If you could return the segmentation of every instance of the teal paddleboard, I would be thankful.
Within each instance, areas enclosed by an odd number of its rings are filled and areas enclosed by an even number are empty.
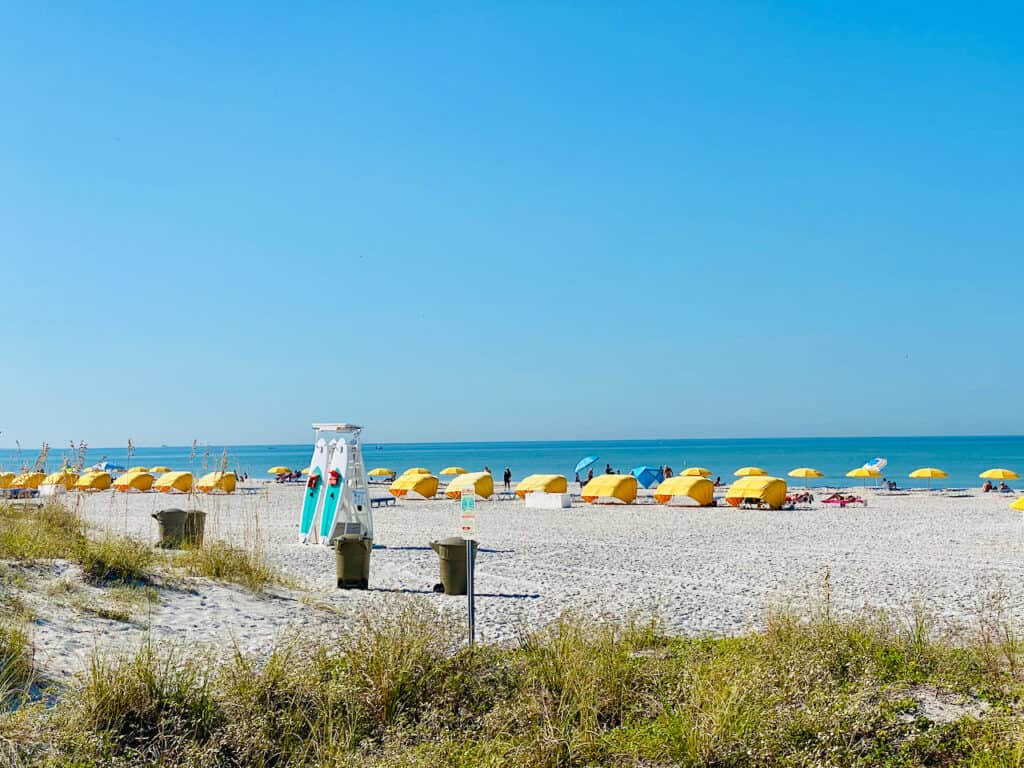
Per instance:
[[[346,447],[338,445],[332,457],[328,471],[323,480],[325,497],[321,518],[320,534],[322,542],[327,544],[333,531],[339,504],[343,494],[345,481],[344,472],[346,468],[348,453]]]
[[[300,539],[304,542],[308,540],[313,524],[317,506],[324,486],[321,468],[315,465],[311,470],[308,478],[300,524]]]

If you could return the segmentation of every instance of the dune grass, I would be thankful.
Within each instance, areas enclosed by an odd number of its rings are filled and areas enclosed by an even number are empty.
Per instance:
[[[85,539],[84,525],[78,515],[56,504],[51,504],[38,508],[9,504],[0,504],[0,559],[24,563],[39,560],[64,558],[71,559]]]
[[[105,535],[98,539],[84,539],[76,551],[76,558],[82,567],[85,580],[90,583],[97,584],[112,583],[141,585],[148,582],[152,574],[152,567],[157,558],[156,553],[148,544],[131,538]]]
[[[12,618],[7,618],[0,626],[0,712],[7,702],[24,694],[32,680],[33,670],[32,647],[26,630]]]
[[[179,567],[189,575],[236,583],[258,593],[272,583],[289,584],[285,576],[266,562],[260,551],[241,548],[222,541],[213,541],[178,554],[157,552],[148,544],[133,538],[106,534],[97,537],[77,514],[53,502],[40,508],[0,504],[0,560],[25,564],[57,559],[72,560],[82,566],[84,580],[95,585],[128,585],[143,586],[149,583],[160,569]]]
[[[268,564],[259,551],[240,548],[219,540],[214,540],[199,547],[187,549],[172,560],[175,565],[184,569],[189,575],[202,577],[239,584],[256,593],[262,592],[268,585],[274,583],[284,584],[287,580],[279,571]]]
[[[1023,685],[1016,642],[983,643],[974,638],[941,639],[919,618],[904,625],[876,617],[836,621],[826,616],[774,615],[764,631],[726,639],[671,637],[651,623],[606,624],[568,616],[541,631],[524,635],[514,647],[463,646],[462,627],[418,601],[399,601],[383,614],[366,618],[330,646],[295,638],[260,661],[240,653],[219,663],[178,651],[162,652],[148,645],[128,659],[97,661],[57,708],[23,713],[12,740],[25,765],[388,766],[817,766],[1019,766],[1024,758]],[[924,705],[931,698],[947,702],[937,715]]]
[[[106,535],[99,538],[89,537],[84,523],[77,514],[57,504],[49,504],[39,508],[0,504],[0,560],[29,564],[45,560],[62,559],[75,561],[82,566],[84,578],[91,583],[145,583],[149,578],[156,558],[151,546],[131,538]]]

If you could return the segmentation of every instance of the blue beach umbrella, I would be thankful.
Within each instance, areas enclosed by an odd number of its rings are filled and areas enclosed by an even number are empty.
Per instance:
[[[577,464],[574,470],[574,473],[578,473],[585,470],[594,464],[599,460],[599,457],[595,455],[591,455],[580,460]]]
[[[95,464],[91,469],[98,471],[113,472],[125,472],[125,467],[111,463],[112,462],[103,461],[102,462]]]
[[[645,488],[649,488],[655,484],[664,480],[664,473],[662,468],[658,467],[645,466],[634,467],[630,472],[637,480],[639,484]]]

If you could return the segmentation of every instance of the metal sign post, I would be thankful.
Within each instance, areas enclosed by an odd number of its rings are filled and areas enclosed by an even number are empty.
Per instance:
[[[475,640],[474,570],[475,560],[474,554],[476,533],[476,518],[475,505],[476,497],[474,491],[463,491],[461,497],[461,504],[460,527],[462,536],[466,541],[467,604],[469,645],[474,645]]]

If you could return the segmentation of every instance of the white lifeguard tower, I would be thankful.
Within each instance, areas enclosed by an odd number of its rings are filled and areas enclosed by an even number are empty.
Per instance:
[[[330,546],[341,536],[355,534],[369,540],[373,540],[373,521],[365,465],[362,457],[361,434],[362,426],[345,423],[316,423],[312,425],[314,432],[314,445],[323,439],[328,444],[327,469],[340,472],[342,487],[332,521],[325,521],[328,527],[324,528],[324,510],[327,494],[322,494],[318,501],[312,530],[321,532],[319,542]]]

